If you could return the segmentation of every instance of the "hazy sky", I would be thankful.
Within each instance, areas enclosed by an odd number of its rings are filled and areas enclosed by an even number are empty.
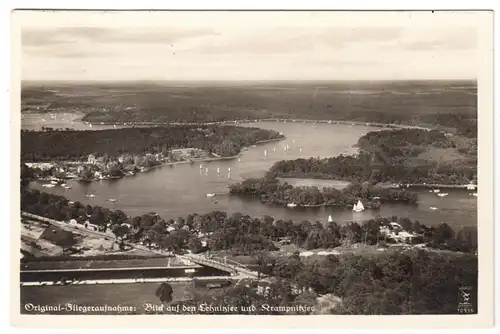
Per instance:
[[[400,13],[367,12],[363,13],[317,12],[312,13],[302,12],[231,12],[179,12],[147,13],[117,12],[104,14],[87,12],[35,13],[17,13],[22,33],[22,79],[27,80],[272,80],[418,79],[473,79],[477,78],[478,50],[477,14],[471,13]]]

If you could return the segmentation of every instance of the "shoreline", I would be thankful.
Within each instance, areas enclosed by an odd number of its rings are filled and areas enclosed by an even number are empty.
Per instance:
[[[409,128],[427,130],[439,130],[438,128],[434,128],[423,126],[405,124],[387,123],[382,123],[366,121],[360,121],[338,120],[332,119],[328,120],[322,119],[318,120],[312,119],[290,118],[271,118],[259,119],[239,120],[208,122],[200,122],[196,123],[190,122],[166,122],[162,123],[154,122],[120,122],[116,121],[102,122],[96,121],[95,123],[85,120],[84,122],[83,117],[78,121],[85,123],[85,122],[98,125],[121,125],[126,124],[126,126],[152,126],[175,125],[180,125],[178,126],[187,125],[197,126],[204,125],[227,125],[250,124],[264,122],[288,122],[297,123],[328,124],[336,125],[340,124],[345,125],[349,125],[396,128]]]
[[[225,157],[222,156],[205,158],[186,160],[182,161],[170,162],[166,162],[162,163],[149,167],[144,170],[140,170],[134,173],[134,175],[125,175],[118,177],[110,177],[102,179],[97,178],[93,178],[88,180],[82,180],[78,178],[66,178],[62,180],[75,180],[81,182],[92,182],[105,180],[118,179],[122,179],[126,177],[133,176],[139,173],[145,173],[150,171],[153,169],[166,166],[171,166],[187,164],[191,164],[203,162],[209,162],[231,160],[238,158],[243,153],[242,149],[237,155]],[[44,163],[55,164],[59,163],[64,164],[85,164],[85,162],[79,161],[61,161],[57,162],[51,161],[45,161],[43,162],[24,162],[27,163]],[[270,142],[278,142],[287,138],[283,135],[282,137],[258,141],[251,145],[258,145]],[[52,176],[51,178],[41,178],[30,180],[31,181],[51,181]]]

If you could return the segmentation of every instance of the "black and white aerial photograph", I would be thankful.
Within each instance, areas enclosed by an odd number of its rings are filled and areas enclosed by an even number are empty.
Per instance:
[[[19,315],[245,315],[249,316],[360,315],[453,315],[465,317],[491,310],[478,310],[480,233],[493,234],[492,200],[481,195],[481,186],[493,182],[485,164],[478,176],[479,90],[478,81],[482,55],[479,22],[492,21],[491,12],[465,12],[191,11],[151,12],[45,11],[18,11],[20,48],[19,67],[20,180],[19,217],[16,226],[20,226],[19,286]],[[478,202],[485,211],[478,216]],[[11,251],[17,263],[17,247]]]

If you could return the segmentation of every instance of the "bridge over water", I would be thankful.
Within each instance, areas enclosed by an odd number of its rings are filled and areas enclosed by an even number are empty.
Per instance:
[[[126,271],[131,270],[136,271],[142,269],[191,269],[203,267],[212,268],[225,272],[236,279],[244,278],[257,279],[261,279],[261,275],[257,272],[240,263],[226,258],[218,257],[210,257],[202,255],[188,254],[182,255],[175,255],[177,259],[184,263],[184,267],[180,266],[170,267],[170,261],[165,263],[165,268],[162,266],[151,268],[144,268],[138,267],[128,268],[126,265],[118,267],[104,269],[107,271]],[[104,238],[115,239],[113,235],[106,233],[90,230],[83,227],[72,226],[67,223],[32,214],[25,212],[21,212],[21,216],[23,217],[45,222],[55,226],[82,234],[86,234],[94,237],[99,236]],[[142,245],[133,243],[126,243],[131,247],[156,254],[165,255],[163,252],[150,249]],[[30,272],[50,272],[63,271],[65,270],[58,268],[54,270],[30,270]],[[84,268],[78,268],[77,271],[95,271],[98,269]],[[98,270],[102,271],[103,267]]]

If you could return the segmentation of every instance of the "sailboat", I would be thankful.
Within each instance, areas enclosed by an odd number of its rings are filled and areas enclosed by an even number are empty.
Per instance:
[[[297,204],[293,203],[288,203],[287,206],[288,207],[292,208],[297,206]]]
[[[353,207],[353,211],[356,212],[361,212],[365,210],[365,209],[361,201],[359,199],[357,203],[357,205],[356,203]]]
[[[267,157],[267,150],[264,150],[264,156]]]
[[[205,174],[208,174],[208,168],[205,169]]]
[[[328,221],[329,223],[333,222],[333,219],[331,215],[328,216]]]
[[[220,168],[218,166],[217,170],[217,174],[220,174]]]

